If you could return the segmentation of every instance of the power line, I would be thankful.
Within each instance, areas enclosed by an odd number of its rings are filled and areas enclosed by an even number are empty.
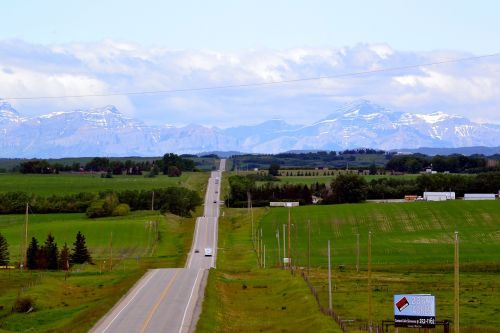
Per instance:
[[[443,64],[456,63],[476,60],[493,57],[500,56],[500,52],[492,54],[462,58],[452,59],[434,62],[394,67],[372,70],[354,72],[332,75],[293,79],[262,82],[258,83],[238,84],[200,87],[194,88],[173,89],[165,90],[142,91],[122,92],[113,93],[93,94],[70,95],[48,96],[14,97],[1,98],[4,100],[30,100],[53,99],[75,98],[98,97],[126,96],[141,95],[162,94],[186,92],[207,91],[214,90],[238,88],[257,87],[274,85],[328,79],[343,78],[361,76],[372,74],[426,67],[435,66]]]

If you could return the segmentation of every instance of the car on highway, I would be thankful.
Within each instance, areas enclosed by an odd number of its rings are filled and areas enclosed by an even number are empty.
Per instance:
[[[209,247],[204,249],[205,256],[212,256],[213,254],[212,248]]]
[[[195,249],[194,252],[195,253],[199,253],[199,249]]]

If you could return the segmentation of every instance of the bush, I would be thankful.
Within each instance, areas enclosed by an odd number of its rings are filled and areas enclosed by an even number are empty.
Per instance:
[[[100,199],[91,203],[91,204],[86,211],[86,213],[87,217],[92,218],[96,218],[101,217],[108,216],[108,212],[105,208],[105,200],[101,199]]]
[[[130,213],[130,209],[129,205],[125,204],[121,203],[123,204],[118,204],[115,208],[112,213],[112,216],[125,216],[129,214]]]
[[[30,309],[34,308],[34,301],[31,297],[27,296],[23,296],[25,297],[18,297],[15,302],[13,308],[13,312],[21,313],[25,313],[29,311]]]

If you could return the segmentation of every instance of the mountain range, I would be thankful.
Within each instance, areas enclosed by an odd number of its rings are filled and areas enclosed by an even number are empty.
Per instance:
[[[491,147],[500,145],[500,125],[475,123],[464,117],[438,112],[430,114],[418,114],[390,110],[366,100],[355,101],[333,111],[329,116],[307,125],[291,125],[280,119],[274,119],[256,125],[231,127],[224,129],[193,124],[181,127],[167,126],[149,126],[139,120],[126,117],[113,106],[83,110],[55,112],[35,117],[24,117],[7,102],[0,100],[0,157],[9,158],[53,158],[73,156],[160,156],[167,152],[182,153],[196,153],[204,151],[237,151],[253,153],[275,153],[292,150],[339,150],[364,147],[388,150],[423,147],[442,148],[481,146]]]

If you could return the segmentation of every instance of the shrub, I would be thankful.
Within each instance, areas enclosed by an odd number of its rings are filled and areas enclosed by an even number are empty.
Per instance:
[[[13,312],[21,313],[25,313],[29,311],[30,309],[34,308],[34,301],[31,297],[27,296],[23,296],[25,297],[18,297],[15,302],[13,308]]]
[[[92,218],[94,218],[108,216],[108,213],[104,206],[105,206],[105,200],[101,199],[95,201],[94,200],[88,208],[86,212],[87,217]]]
[[[130,213],[130,209],[129,205],[125,204],[121,203],[123,204],[118,204],[115,208],[112,213],[112,216],[125,216],[129,214]]]

